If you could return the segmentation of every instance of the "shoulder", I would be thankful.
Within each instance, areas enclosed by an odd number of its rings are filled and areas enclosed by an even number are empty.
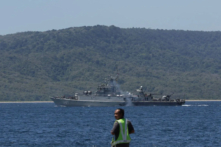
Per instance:
[[[118,121],[115,121],[114,124],[114,126],[118,126],[119,125]]]
[[[114,124],[118,124],[118,120],[115,120]]]
[[[127,123],[131,123],[131,121],[127,119]]]
[[[129,126],[133,126],[130,120],[127,120],[128,127]]]

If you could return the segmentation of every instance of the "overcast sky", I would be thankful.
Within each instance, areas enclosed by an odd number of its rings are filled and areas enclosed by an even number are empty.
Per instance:
[[[122,28],[143,28],[175,30],[219,31],[221,31],[221,0],[0,0],[0,35],[12,34],[13,33],[29,31],[45,31],[54,29],[57,30],[72,27],[86,26],[103,25],[109,26],[113,25]]]

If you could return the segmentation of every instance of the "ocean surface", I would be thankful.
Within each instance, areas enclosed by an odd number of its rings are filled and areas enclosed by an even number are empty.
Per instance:
[[[112,138],[110,131],[115,120],[114,116],[114,112],[117,107],[58,107],[53,104],[55,103],[0,103],[0,146],[3,147],[57,147],[110,147],[110,142]],[[128,106],[122,107],[125,111],[125,117],[131,121],[135,129],[135,133],[131,135],[132,140],[130,146],[133,147],[221,147],[221,102],[212,102],[206,101],[204,102],[188,102],[183,106],[158,106],[138,107]]]

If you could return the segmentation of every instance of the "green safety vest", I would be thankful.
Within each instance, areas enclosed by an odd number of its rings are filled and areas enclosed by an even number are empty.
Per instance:
[[[119,130],[119,135],[116,141],[114,138],[114,136],[111,143],[112,146],[114,146],[118,144],[126,143],[130,143],[131,139],[129,135],[129,133],[127,123],[127,119],[123,119],[125,118],[117,120],[115,122],[117,121],[118,122],[120,127]]]

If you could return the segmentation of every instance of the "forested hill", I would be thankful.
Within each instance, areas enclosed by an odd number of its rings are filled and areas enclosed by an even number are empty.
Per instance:
[[[220,99],[221,93],[221,32],[186,31],[178,30],[158,30],[139,28],[130,28],[124,29],[113,26],[99,26],[78,27],[42,32],[25,32],[0,36],[0,101],[22,100],[49,100],[49,96],[53,96],[72,95],[76,92],[80,93],[84,90],[95,90],[99,84],[103,83],[105,78],[110,75],[114,75],[119,71],[119,78],[118,83],[123,91],[130,91],[136,94],[136,90],[142,85],[147,92],[169,94],[174,93],[173,98],[198,99]]]

